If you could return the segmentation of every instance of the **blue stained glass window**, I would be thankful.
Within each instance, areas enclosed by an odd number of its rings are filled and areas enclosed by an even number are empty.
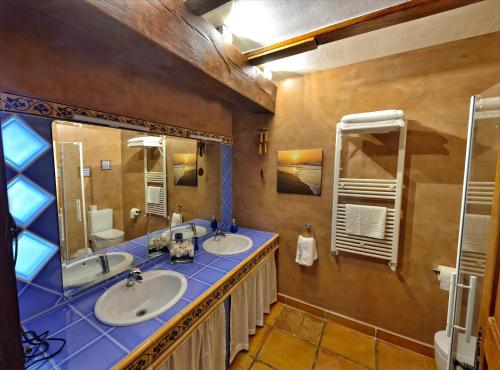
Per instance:
[[[50,145],[39,135],[18,117],[14,116],[2,124],[2,138],[5,162],[18,171],[22,171],[28,167],[31,163],[41,156],[44,152],[50,148]]]
[[[57,246],[28,231],[24,231],[19,237],[18,242],[18,249],[16,267],[15,265],[16,277],[25,281],[32,281],[41,270],[50,260],[58,250]]]
[[[22,227],[27,227],[53,200],[55,197],[43,189],[23,176],[18,176],[7,185],[7,190],[9,205],[9,210],[18,225]]]

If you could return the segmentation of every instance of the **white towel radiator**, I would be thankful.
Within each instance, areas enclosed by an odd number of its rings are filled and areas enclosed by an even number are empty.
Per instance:
[[[144,174],[145,208],[146,214],[167,217],[167,183],[166,142],[165,137],[162,137],[160,149],[162,162],[161,166],[162,170],[161,172],[155,172],[149,171],[148,162],[148,148],[143,148],[144,156]],[[160,186],[160,201],[158,204],[154,203],[148,203],[147,199],[148,190],[148,186]]]
[[[336,132],[336,149],[334,167],[332,226],[331,250],[333,255],[338,255],[339,252],[346,252],[387,260],[392,271],[396,271],[398,256],[398,249],[401,205],[403,186],[403,177],[406,141],[406,123],[404,119],[387,121],[359,123],[359,129],[355,129],[357,124],[338,122]],[[396,179],[378,179],[340,178],[341,165],[342,143],[343,136],[351,134],[365,134],[390,132],[399,130],[399,141]],[[380,239],[347,234],[345,226],[345,205],[348,198],[368,200],[380,200],[392,202],[394,208],[387,208],[386,226],[384,239]]]

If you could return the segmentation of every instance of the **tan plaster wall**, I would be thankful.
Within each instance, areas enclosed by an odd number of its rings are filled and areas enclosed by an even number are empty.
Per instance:
[[[447,292],[440,290],[432,267],[438,264],[454,265],[455,259],[470,95],[481,93],[499,81],[500,71],[500,32],[427,48],[282,81],[278,85],[276,116],[235,114],[233,118],[234,155],[233,162],[234,215],[241,225],[278,231],[280,235],[279,270],[279,292],[334,311],[431,344],[434,332],[444,328],[446,318]],[[335,124],[346,113],[403,108],[408,118],[408,133],[405,169],[405,186],[401,228],[399,265],[396,273],[390,271],[386,263],[342,253],[337,259],[330,255],[330,241]],[[324,148],[324,159],[322,193],[320,197],[276,193],[276,162],[278,150]],[[395,147],[395,137],[378,135],[364,140],[352,140],[349,151],[356,165],[354,169],[365,175],[389,176],[393,161],[386,149]],[[317,239],[319,260],[312,268],[301,267],[294,262],[297,237],[306,221],[312,223]],[[264,158],[258,156],[256,142],[257,129],[267,127],[270,131],[269,155]],[[264,179],[259,176],[261,168],[264,172]]]

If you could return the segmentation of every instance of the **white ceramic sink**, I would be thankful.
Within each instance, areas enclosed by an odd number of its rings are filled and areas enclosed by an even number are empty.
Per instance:
[[[183,275],[175,271],[159,270],[153,270],[142,273],[143,281],[130,287],[126,286],[126,279],[114,285],[101,295],[97,301],[94,308],[94,312],[98,320],[108,325],[115,326],[125,326],[137,324],[151,319],[166,311],[178,302],[184,294],[187,288],[187,280]]]
[[[176,236],[174,235],[177,233],[183,233],[183,238],[185,239],[189,239],[193,237],[193,232],[191,226],[192,225],[181,225],[183,226],[179,226],[172,228],[172,235]],[[207,230],[204,226],[195,225],[195,236],[197,237],[201,237],[207,234]],[[167,229],[163,234],[167,239],[168,241],[170,237],[170,230]]]
[[[219,236],[216,241],[213,237],[208,239],[203,243],[203,247],[207,252],[218,255],[231,255],[240,253],[244,252],[248,250],[252,247],[253,243],[251,239],[245,236],[238,234],[226,234],[226,236]]]
[[[68,264],[63,264],[62,268],[63,284],[64,288],[74,288],[79,287],[113,277],[127,270],[132,266],[134,259],[133,255],[125,252],[109,252],[107,255],[110,271],[109,273],[103,274],[102,271],[102,266],[98,255],[92,255],[88,257],[74,261]]]

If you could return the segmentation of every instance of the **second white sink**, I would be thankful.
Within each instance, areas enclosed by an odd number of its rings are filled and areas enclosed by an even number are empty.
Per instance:
[[[238,234],[226,234],[226,236],[219,236],[216,241],[213,237],[208,239],[203,243],[203,247],[207,252],[218,255],[231,255],[240,253],[244,252],[248,250],[252,247],[253,243],[251,239],[245,236]]]
[[[187,280],[183,275],[175,271],[157,270],[153,270],[142,273],[143,281],[127,288],[126,284],[126,280],[121,281],[110,288],[100,296],[95,305],[94,312],[98,320],[108,325],[115,326],[125,326],[137,324],[149,320],[166,311],[178,302],[184,294],[187,288]]]
[[[88,257],[74,261],[68,264],[63,264],[62,268],[63,284],[64,288],[74,288],[84,286],[88,284],[104,280],[119,274],[125,271],[131,267],[134,261],[133,255],[125,252],[110,252],[106,254],[108,260],[110,272],[105,274],[102,273],[102,266],[98,255],[92,255]]]

